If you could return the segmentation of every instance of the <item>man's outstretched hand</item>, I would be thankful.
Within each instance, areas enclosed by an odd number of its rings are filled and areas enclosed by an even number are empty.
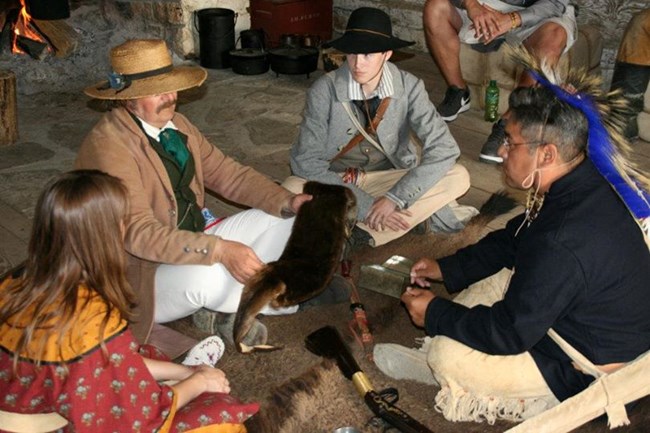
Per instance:
[[[403,294],[402,293],[401,300],[405,305],[414,324],[420,327],[424,327],[426,310],[429,304],[436,296],[430,290],[411,287],[409,286]]]

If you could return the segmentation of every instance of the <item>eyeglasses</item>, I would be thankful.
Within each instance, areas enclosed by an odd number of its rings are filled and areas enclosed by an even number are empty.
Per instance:
[[[515,143],[510,143],[510,142],[507,136],[505,136],[501,144],[503,145],[506,151],[507,152],[508,152],[512,149],[518,146],[525,145],[538,145],[543,144],[543,142],[539,140],[527,142]]]

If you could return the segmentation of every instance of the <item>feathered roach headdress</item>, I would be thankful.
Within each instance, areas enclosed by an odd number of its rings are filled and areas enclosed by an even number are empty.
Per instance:
[[[562,78],[558,67],[552,68],[545,62],[536,60],[525,48],[511,48],[513,57],[543,86],[551,90],[559,100],[581,111],[588,119],[588,133],[587,156],[618,194],[642,228],[647,240],[650,236],[650,180],[630,158],[631,146],[623,133],[624,127],[624,115],[628,109],[628,104],[620,91],[606,92],[602,90],[603,81],[600,76],[589,74],[584,70],[569,71],[566,77]]]

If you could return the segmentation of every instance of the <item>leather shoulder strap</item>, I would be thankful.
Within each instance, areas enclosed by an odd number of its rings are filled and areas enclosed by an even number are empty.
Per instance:
[[[365,131],[362,130],[354,136],[338,154],[334,156],[333,161],[341,157],[347,153],[357,145],[365,138],[372,142],[373,140],[367,135],[372,131],[376,131],[390,103],[391,97],[387,97],[382,99],[377,109],[375,116],[367,127]],[[356,125],[358,122],[352,122]],[[381,147],[377,149],[381,151]]]
[[[385,97],[387,98],[382,99],[377,109],[376,115],[375,116],[372,122],[374,130],[378,126],[382,119],[390,103],[391,99],[390,97]]]

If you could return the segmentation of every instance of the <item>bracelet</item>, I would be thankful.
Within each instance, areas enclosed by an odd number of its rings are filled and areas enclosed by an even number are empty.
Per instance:
[[[517,27],[517,23],[516,16],[515,12],[510,12],[509,14],[511,21],[511,30],[516,28]]]

